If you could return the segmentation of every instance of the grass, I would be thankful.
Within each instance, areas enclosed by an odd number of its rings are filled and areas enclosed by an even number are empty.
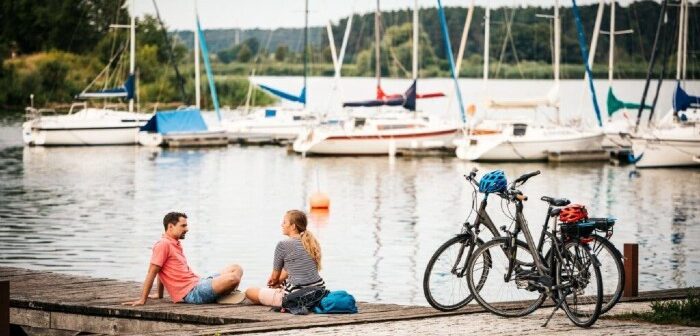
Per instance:
[[[611,319],[628,320],[643,321],[658,324],[671,324],[694,327],[700,327],[700,297],[697,289],[691,289],[687,298],[682,300],[662,301],[656,301],[651,303],[652,312],[637,312],[627,313],[610,316]]]

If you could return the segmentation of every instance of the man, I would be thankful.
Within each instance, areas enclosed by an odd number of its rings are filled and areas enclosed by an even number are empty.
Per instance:
[[[143,288],[141,299],[123,304],[135,306],[145,304],[148,298],[163,298],[163,289],[166,289],[174,303],[181,302],[196,304],[213,303],[227,295],[226,303],[239,303],[245,296],[241,292],[235,291],[239,284],[243,273],[242,268],[235,264],[224,268],[221,272],[209,277],[200,279],[189,267],[179,240],[184,239],[188,230],[187,216],[183,213],[171,212],[165,215],[163,222],[165,232],[161,239],[153,247],[150,264]],[[156,276],[158,276],[158,290],[156,295],[149,295]]]

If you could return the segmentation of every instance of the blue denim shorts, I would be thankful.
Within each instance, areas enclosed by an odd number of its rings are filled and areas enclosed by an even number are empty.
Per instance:
[[[184,303],[197,304],[215,303],[219,296],[215,293],[212,286],[213,279],[221,274],[216,273],[201,279],[193,289],[183,298]]]

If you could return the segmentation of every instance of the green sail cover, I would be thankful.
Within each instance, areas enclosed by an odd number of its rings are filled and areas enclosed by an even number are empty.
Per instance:
[[[615,96],[611,86],[608,91],[607,98],[607,106],[608,116],[612,116],[616,112],[621,109],[625,108],[626,109],[639,109],[640,104],[632,103],[625,102],[620,100]],[[646,105],[642,108],[646,109],[650,109],[652,107]]]

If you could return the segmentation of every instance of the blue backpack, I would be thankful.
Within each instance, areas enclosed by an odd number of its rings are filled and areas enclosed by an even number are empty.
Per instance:
[[[358,313],[355,300],[353,296],[343,290],[338,291],[332,291],[323,298],[314,308],[314,312],[320,314],[347,313]]]

